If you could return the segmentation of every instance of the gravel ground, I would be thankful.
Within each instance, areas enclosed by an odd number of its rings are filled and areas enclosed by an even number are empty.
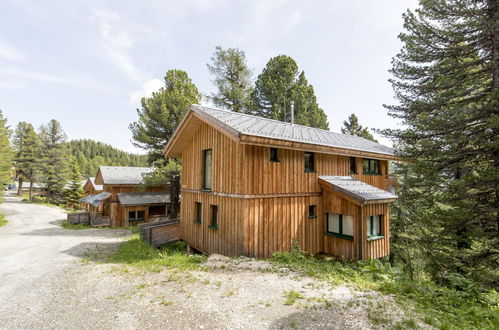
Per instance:
[[[7,214],[8,225],[0,229],[0,328],[47,329],[254,329],[324,328],[331,329],[365,329],[394,325],[408,318],[391,297],[372,292],[361,292],[346,286],[335,286],[305,277],[300,277],[286,269],[272,271],[266,262],[243,259],[231,259],[221,256],[211,256],[206,264],[207,271],[180,271],[165,269],[160,272],[147,272],[127,266],[88,262],[79,258],[85,254],[114,248],[130,232],[122,230],[89,229],[76,231],[63,229],[56,223],[66,215],[56,208],[21,203],[17,198],[9,196],[0,207],[0,212]],[[290,290],[300,296],[291,304],[285,304]]]

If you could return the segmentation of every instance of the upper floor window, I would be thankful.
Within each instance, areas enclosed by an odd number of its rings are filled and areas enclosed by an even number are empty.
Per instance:
[[[316,205],[309,205],[309,218],[315,218],[317,217],[316,212]]]
[[[206,190],[211,190],[212,188],[212,151],[213,150],[209,149],[207,150],[203,150],[203,189]]]
[[[304,164],[305,172],[314,172],[315,170],[314,157],[314,153],[312,152],[305,152],[304,155]]]
[[[326,233],[333,236],[350,240],[354,240],[353,239],[354,217],[349,215],[336,214],[330,213],[326,213]]]
[[[366,174],[380,174],[380,162],[379,160],[371,159],[364,159],[363,162],[363,173]]]
[[[278,153],[278,149],[276,148],[269,148],[269,161],[272,162],[279,162]]]
[[[367,216],[366,218],[367,226],[367,234],[368,238],[372,238],[379,237],[382,235],[382,215],[375,215],[371,216]]]
[[[217,205],[210,205],[211,209],[211,216],[209,228],[217,229],[218,225],[218,209]]]
[[[195,202],[195,217],[194,222],[197,223],[201,223],[202,221],[202,204],[199,202]]]
[[[350,174],[357,174],[356,159],[355,157],[350,157]]]

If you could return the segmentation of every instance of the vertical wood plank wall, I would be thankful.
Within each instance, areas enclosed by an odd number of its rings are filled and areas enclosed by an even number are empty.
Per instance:
[[[387,204],[378,204],[374,205],[367,205],[363,207],[363,221],[366,222],[366,229],[362,231],[364,236],[367,243],[366,246],[365,255],[363,259],[369,258],[374,259],[389,255],[390,251],[389,239],[390,235],[389,222],[389,208]],[[383,215],[381,226],[382,228],[381,233],[385,238],[378,239],[370,241],[367,241],[367,222],[366,217],[373,215]]]

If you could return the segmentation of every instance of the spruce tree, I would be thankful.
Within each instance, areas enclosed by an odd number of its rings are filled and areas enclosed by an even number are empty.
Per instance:
[[[290,122],[291,118],[291,104],[294,103],[295,123],[308,126],[324,129],[328,129],[329,125],[324,111],[318,106],[313,87],[308,82],[303,71],[299,72],[297,63],[291,57],[284,55],[280,55],[269,60],[262,72],[258,77],[255,83],[255,88],[251,95],[251,106],[250,113],[259,116],[278,120],[286,122]]]
[[[7,125],[7,119],[3,115],[2,111],[0,109],[0,191],[12,180],[11,175],[12,163],[13,153],[10,141],[10,131]]]
[[[211,64],[207,64],[209,71],[214,77],[213,83],[215,84],[218,90],[217,93],[212,93],[211,98],[216,105],[229,110],[237,112],[243,112],[248,108],[250,95],[252,90],[251,71],[247,66],[245,54],[243,50],[236,48],[223,49],[218,45],[211,59]]]
[[[499,95],[499,9],[497,1],[448,0],[421,1],[418,9],[404,14],[404,32],[399,35],[404,45],[400,53],[393,59],[392,82],[398,104],[387,107],[391,116],[401,120],[406,128],[386,131],[395,141],[399,155],[409,161],[401,169],[403,186],[397,206],[400,215],[394,225],[393,235],[413,235],[414,239],[407,243],[420,248],[423,265],[437,280],[445,280],[446,274],[457,273],[496,287],[499,283]],[[407,245],[401,244],[394,250],[396,258]],[[408,234],[406,223],[416,224]]]
[[[63,194],[63,190],[67,179],[68,169],[68,159],[69,155],[66,142],[67,137],[58,121],[52,120],[46,125],[40,127],[41,152],[40,181],[45,185],[46,193],[46,201],[49,203],[54,201],[59,202]]]
[[[343,121],[343,126],[340,131],[344,134],[348,134],[362,137],[366,139],[378,142],[369,131],[367,127],[363,127],[359,122],[358,118],[353,112],[348,118],[347,120]]]
[[[33,183],[38,179],[39,168],[41,163],[40,159],[41,153],[40,142],[39,137],[32,125],[26,122],[19,122],[16,128],[13,139],[13,143],[15,151],[15,156],[14,160],[19,182],[18,195],[21,195],[22,184],[26,181],[30,183],[29,196],[29,201],[32,201],[33,197]]]
[[[80,199],[85,193],[82,186],[82,181],[83,179],[81,175],[77,159],[71,156],[69,167],[69,178],[66,190],[65,191],[66,206],[69,208],[80,209],[81,205]]]

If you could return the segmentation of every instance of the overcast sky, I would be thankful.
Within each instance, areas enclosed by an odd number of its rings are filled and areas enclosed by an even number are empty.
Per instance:
[[[402,48],[397,36],[402,30],[402,12],[417,5],[416,0],[298,1],[237,1],[233,0],[145,1],[51,1],[1,0],[0,6],[0,106],[13,128],[20,121],[29,121],[36,127],[53,119],[59,120],[70,139],[88,138],[104,142],[128,151],[139,151],[131,145],[128,125],[137,118],[136,111],[141,97],[161,87],[164,74],[169,68],[186,70],[203,95],[215,91],[206,66],[216,46],[242,48],[246,53],[248,62],[256,77],[270,58],[284,53],[295,59],[315,89],[319,104],[326,112],[332,131],[339,132],[343,120],[352,112],[356,113],[364,125],[375,128],[394,127],[397,123],[389,117],[382,105],[394,102],[391,86],[388,82],[391,58]]]

